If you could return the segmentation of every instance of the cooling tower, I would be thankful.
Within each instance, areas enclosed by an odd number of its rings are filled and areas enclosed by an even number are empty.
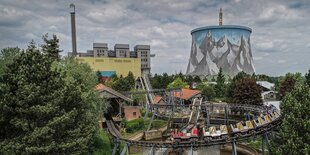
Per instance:
[[[210,26],[198,28],[191,31],[192,39],[192,43],[190,57],[189,62],[187,68],[186,74],[191,75],[205,76],[212,75],[216,75],[219,71],[220,68],[222,68],[223,72],[229,75],[233,76],[242,71],[246,73],[251,74],[255,71],[254,67],[250,41],[250,35],[252,31],[249,27],[230,25],[223,25],[219,26]]]

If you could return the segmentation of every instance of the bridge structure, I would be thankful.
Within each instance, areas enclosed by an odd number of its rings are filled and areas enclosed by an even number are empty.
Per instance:
[[[167,150],[176,149],[183,149],[185,148],[190,149],[190,153],[193,154],[193,150],[198,148],[231,143],[232,145],[232,154],[237,155],[236,144],[238,141],[255,137],[260,136],[262,137],[262,154],[264,154],[265,143],[269,151],[269,136],[281,123],[281,114],[277,109],[269,110],[272,108],[265,106],[261,106],[238,104],[226,104],[222,103],[216,104],[208,103],[207,101],[203,102],[201,97],[200,99],[195,99],[190,105],[176,104],[173,102],[162,104],[148,103],[149,110],[152,111],[152,117],[147,130],[151,129],[152,120],[156,117],[160,119],[168,120],[167,129],[169,133],[170,122],[178,122],[186,124],[185,126],[192,124],[196,125],[198,121],[203,121],[205,126],[209,127],[213,124],[217,124],[224,125],[232,130],[232,131],[226,133],[219,136],[218,135],[214,136],[212,135],[206,136],[204,131],[198,139],[188,139],[184,141],[175,141],[173,140],[159,141],[131,140],[123,137],[115,126],[112,117],[107,114],[105,116],[109,133],[113,136],[114,142],[113,155],[115,154],[116,150],[122,141],[125,145],[120,155],[124,155],[128,150],[129,146],[135,145],[136,146],[151,148],[150,153],[151,155],[155,155],[155,149],[168,148]],[[228,119],[229,111],[238,111],[244,114],[246,114],[250,112],[258,116],[250,122],[256,125],[251,127],[246,125],[244,126],[240,122],[236,124],[236,129],[231,123],[239,122],[236,120]],[[174,111],[179,108],[192,108],[191,113],[189,118],[177,118],[173,117]],[[224,109],[224,119],[210,119],[210,112],[215,108]],[[160,109],[170,110],[170,114],[166,112],[160,113]],[[167,92],[167,90],[152,90],[152,92]],[[145,91],[145,93],[149,93],[151,91]]]

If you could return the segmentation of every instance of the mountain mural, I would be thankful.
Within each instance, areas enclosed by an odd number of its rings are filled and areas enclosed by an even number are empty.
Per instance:
[[[219,71],[220,67],[225,73],[233,76],[242,71],[246,72],[246,73],[250,74],[254,73],[254,67],[250,43],[250,37],[245,35],[235,35],[232,37],[224,33],[219,37],[213,37],[211,31],[207,31],[209,32],[205,33],[200,42],[197,42],[198,39],[193,36],[191,51],[189,62],[187,68],[187,74],[190,75],[206,76],[207,75],[216,75]]]

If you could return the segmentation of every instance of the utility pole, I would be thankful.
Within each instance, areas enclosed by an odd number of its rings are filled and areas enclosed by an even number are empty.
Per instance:
[[[75,16],[75,6],[72,2],[72,4],[70,4],[71,12],[70,10],[71,20],[71,24],[72,40],[72,56],[76,56],[77,54],[76,38],[76,31]]]

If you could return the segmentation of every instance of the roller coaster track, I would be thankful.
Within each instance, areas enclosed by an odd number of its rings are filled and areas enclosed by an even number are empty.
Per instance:
[[[116,128],[113,121],[112,117],[105,115],[107,124],[108,130],[112,136],[120,141],[124,142],[128,145],[134,145],[144,147],[165,148],[184,148],[195,147],[195,148],[215,145],[219,145],[223,144],[230,143],[255,136],[266,134],[272,131],[281,124],[282,120],[282,119],[281,115],[275,119],[268,123],[254,129],[246,131],[243,135],[229,134],[229,136],[225,138],[219,139],[213,139],[213,138],[209,141],[201,140],[193,141],[191,140],[179,143],[174,142],[170,141],[136,141],[123,138],[122,138],[120,133]],[[243,108],[244,110],[254,108],[249,108],[248,109],[249,105],[240,105],[236,106],[229,106],[232,107],[236,107]],[[260,110],[264,111],[264,108],[259,108]],[[222,105],[218,105],[216,106],[220,106]]]
[[[251,105],[237,104],[222,104],[224,103],[218,104],[213,104],[205,102],[204,101],[201,105],[197,104],[198,105],[192,104],[187,105],[183,105],[175,104],[177,105],[167,104],[150,104],[149,106],[153,109],[165,108],[170,107],[192,107],[203,108],[200,110],[202,110],[209,107],[212,108],[223,108],[224,110],[225,106],[227,109],[241,110],[249,112],[256,113],[254,114],[266,113],[267,109],[266,107],[262,106]],[[165,118],[170,117],[169,114],[165,113],[156,113],[156,117]]]
[[[181,89],[179,88],[172,88],[168,89],[153,89],[151,90],[137,91],[132,92],[134,91],[124,92],[121,93],[125,95],[136,94],[141,94],[156,93],[161,93],[175,91],[181,91]]]

